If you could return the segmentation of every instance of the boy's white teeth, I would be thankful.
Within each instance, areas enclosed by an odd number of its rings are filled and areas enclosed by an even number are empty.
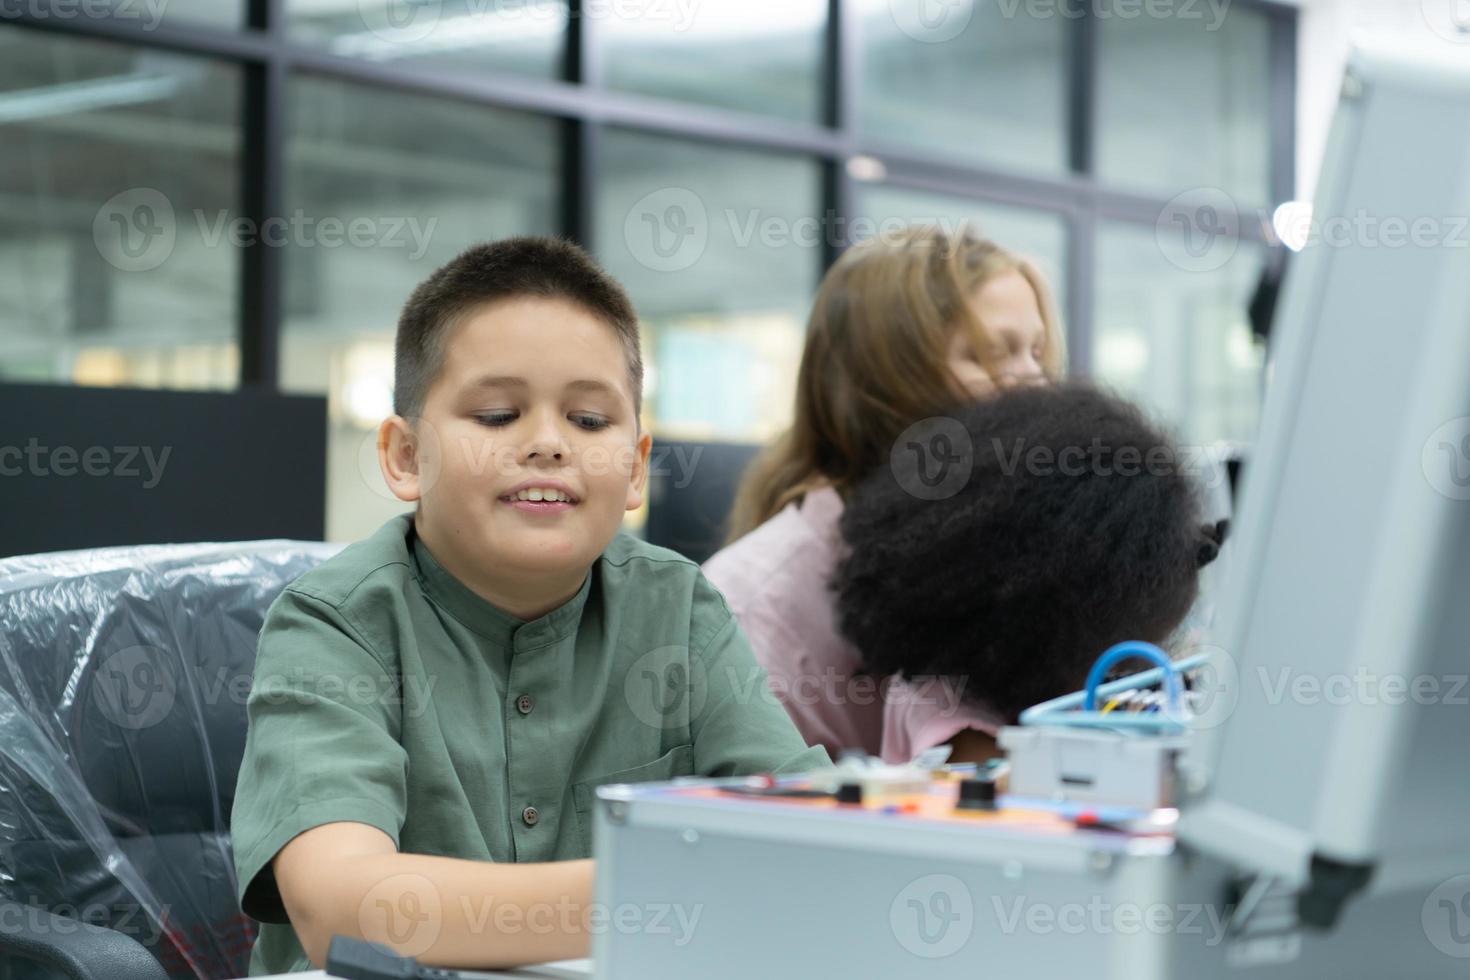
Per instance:
[[[524,501],[548,501],[571,502],[568,495],[558,490],[547,488],[532,488],[518,491],[514,498]]]

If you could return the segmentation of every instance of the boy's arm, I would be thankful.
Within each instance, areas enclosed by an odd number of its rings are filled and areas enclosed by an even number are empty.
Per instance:
[[[250,723],[232,814],[232,830],[242,908],[261,921],[291,924],[311,961],[321,967],[332,936],[341,934],[380,942],[432,965],[486,968],[585,954],[592,875],[590,861],[518,865],[399,853],[398,836],[407,816],[409,759],[401,742],[401,680],[397,666],[380,662],[356,620],[315,595],[288,588],[267,614],[247,707]]]
[[[398,852],[391,838],[372,825],[339,821],[312,828],[293,838],[273,860],[276,882],[292,924],[313,966],[323,967],[332,936],[346,935],[384,944],[427,965],[458,968],[494,969],[587,956],[589,916],[593,882],[593,861],[583,860],[536,864],[501,864]]]
[[[691,682],[705,687],[702,709],[690,720],[697,774],[714,777],[766,772],[798,772],[827,768],[832,764],[822,746],[808,747],[786,711],[770,690],[765,669],[757,663],[745,634],[720,597],[714,593],[724,621],[702,648],[691,651]]]

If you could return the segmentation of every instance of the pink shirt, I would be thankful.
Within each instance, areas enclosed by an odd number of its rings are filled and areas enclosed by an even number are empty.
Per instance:
[[[822,744],[835,760],[844,748],[859,748],[890,763],[907,762],[924,750],[946,742],[970,727],[994,735],[1000,725],[994,716],[964,701],[960,683],[943,677],[909,683],[895,676],[881,680],[859,675],[861,655],[841,634],[835,618],[835,599],[828,584],[845,549],[838,526],[844,505],[835,490],[825,488],[807,493],[801,502],[790,504],[770,520],[710,558],[702,570],[723,593],[749,639],[758,660],[768,670],[770,686],[810,745]]]

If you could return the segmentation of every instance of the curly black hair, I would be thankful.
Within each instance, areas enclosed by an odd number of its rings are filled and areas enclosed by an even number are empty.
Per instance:
[[[911,428],[894,448],[890,465],[871,474],[852,491],[840,524],[850,552],[839,564],[833,580],[840,628],[861,653],[865,672],[876,675],[964,677],[964,695],[1013,721],[1025,707],[1081,687],[1093,659],[1115,642],[1131,639],[1162,642],[1185,617],[1197,594],[1198,568],[1215,557],[1224,528],[1202,525],[1200,493],[1176,447],[1137,407],[1088,383],[1018,388]]]

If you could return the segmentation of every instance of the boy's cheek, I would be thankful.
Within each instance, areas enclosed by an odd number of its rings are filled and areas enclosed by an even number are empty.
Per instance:
[[[456,471],[470,478],[493,478],[508,472],[513,472],[510,466],[514,456],[513,448],[486,432],[461,433],[453,440],[450,449],[454,458],[449,462]]]
[[[607,480],[619,480],[625,482],[629,479],[636,465],[637,452],[635,447],[624,444],[611,444],[603,443],[585,447],[579,454],[580,469],[588,478],[600,481]]]

